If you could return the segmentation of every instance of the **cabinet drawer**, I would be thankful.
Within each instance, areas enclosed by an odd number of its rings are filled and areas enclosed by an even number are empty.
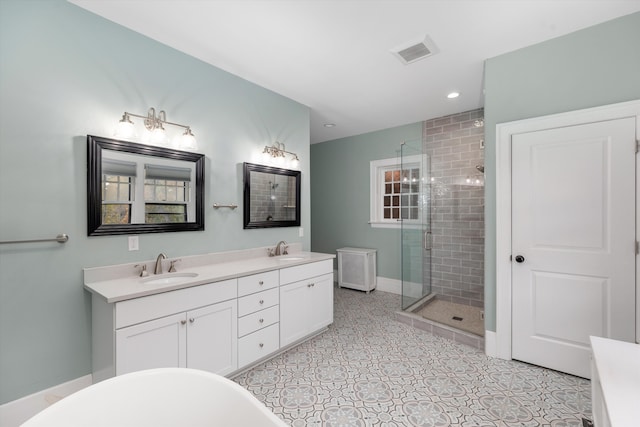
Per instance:
[[[247,315],[238,319],[238,336],[241,337],[278,322],[279,320],[279,306],[275,306]]]
[[[276,270],[238,278],[238,295],[239,297],[251,294],[265,290],[277,287],[279,283],[279,274],[278,270]]]
[[[238,340],[238,367],[240,368],[269,355],[279,349],[279,326],[277,323],[265,328],[243,337]]]
[[[280,270],[280,285],[291,283],[317,276],[333,272],[333,261],[330,259],[326,260],[292,267],[284,268]]]
[[[173,314],[236,298],[237,294],[237,279],[222,281],[143,297],[115,303],[116,321],[116,329]]]
[[[277,288],[268,290],[242,297],[238,299],[238,316],[241,317],[246,315],[279,304],[279,293]]]

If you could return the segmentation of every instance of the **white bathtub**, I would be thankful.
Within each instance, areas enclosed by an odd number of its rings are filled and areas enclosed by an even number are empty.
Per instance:
[[[67,427],[134,426],[139,427],[180,426],[191,427],[208,426],[267,427],[274,426],[283,427],[287,425],[269,410],[249,392],[231,380],[218,375],[193,369],[163,368],[136,372],[111,378],[88,387],[65,398],[39,413],[21,426],[26,427],[63,426]]]

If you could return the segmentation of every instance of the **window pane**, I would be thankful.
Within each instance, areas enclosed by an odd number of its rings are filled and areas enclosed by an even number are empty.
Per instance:
[[[408,206],[409,198],[410,197],[406,195],[402,195],[404,196],[401,196],[401,206],[405,207]]]
[[[386,171],[384,175],[385,175],[385,182],[389,182],[392,181],[392,171]]]
[[[102,224],[126,224],[130,223],[130,204],[102,204]]]
[[[410,191],[413,193],[418,193],[419,191],[419,187],[418,183],[412,183],[410,187]]]
[[[395,219],[399,219],[399,208],[392,208],[392,218]]]
[[[409,181],[410,175],[410,170],[405,170],[407,169],[403,170],[402,171],[402,180],[405,181]]]
[[[400,181],[400,170],[394,170],[393,173],[393,180],[396,181]]]
[[[401,192],[400,187],[400,183],[395,183],[393,184],[394,188],[394,193],[398,193],[397,194]]]
[[[385,196],[384,199],[384,204],[385,208],[386,206],[390,206],[391,204],[391,196]]]
[[[401,208],[401,211],[402,219],[408,219],[408,209],[406,208]]]
[[[148,203],[145,206],[145,223],[163,223],[186,222],[186,205],[182,204],[170,204]]]
[[[385,194],[391,194],[392,192],[392,184],[385,184]]]
[[[390,219],[391,217],[391,209],[389,208],[385,208],[384,211],[384,218],[386,219]]]
[[[412,195],[410,197],[409,205],[412,207],[417,207],[418,205],[418,195],[416,194]]]
[[[419,180],[419,169],[411,169],[411,177],[412,181],[415,180]]]
[[[166,196],[165,193],[166,187],[161,186],[157,186],[155,189],[155,196],[154,200],[160,201],[164,201],[166,200]]]
[[[393,196],[393,198],[392,202],[393,206],[399,206],[400,202],[400,197],[398,196]]]
[[[410,210],[410,219],[415,220],[419,219],[418,218],[418,208],[412,207]]]

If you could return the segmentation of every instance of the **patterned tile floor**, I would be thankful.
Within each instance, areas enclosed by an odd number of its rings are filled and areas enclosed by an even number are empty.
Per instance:
[[[399,310],[400,299],[397,295],[376,291],[369,294],[352,290],[335,288],[335,322],[326,332],[236,377],[235,381],[249,390],[279,416],[293,427],[310,426],[524,426],[580,427],[582,417],[591,418],[590,381],[518,362],[489,358],[481,351],[425,332],[394,320],[394,312]]]

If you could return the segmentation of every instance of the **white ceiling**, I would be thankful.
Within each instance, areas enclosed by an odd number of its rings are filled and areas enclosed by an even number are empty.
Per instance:
[[[75,4],[135,31],[310,107],[311,111],[311,142],[315,143],[405,124],[482,107],[483,63],[486,59],[631,13],[640,11],[640,0],[283,0],[69,0]],[[408,42],[419,41],[429,35],[439,50],[438,54],[405,66],[389,51]],[[445,95],[454,90],[462,93],[459,98],[450,101]],[[334,128],[323,127],[324,123],[336,123]]]

